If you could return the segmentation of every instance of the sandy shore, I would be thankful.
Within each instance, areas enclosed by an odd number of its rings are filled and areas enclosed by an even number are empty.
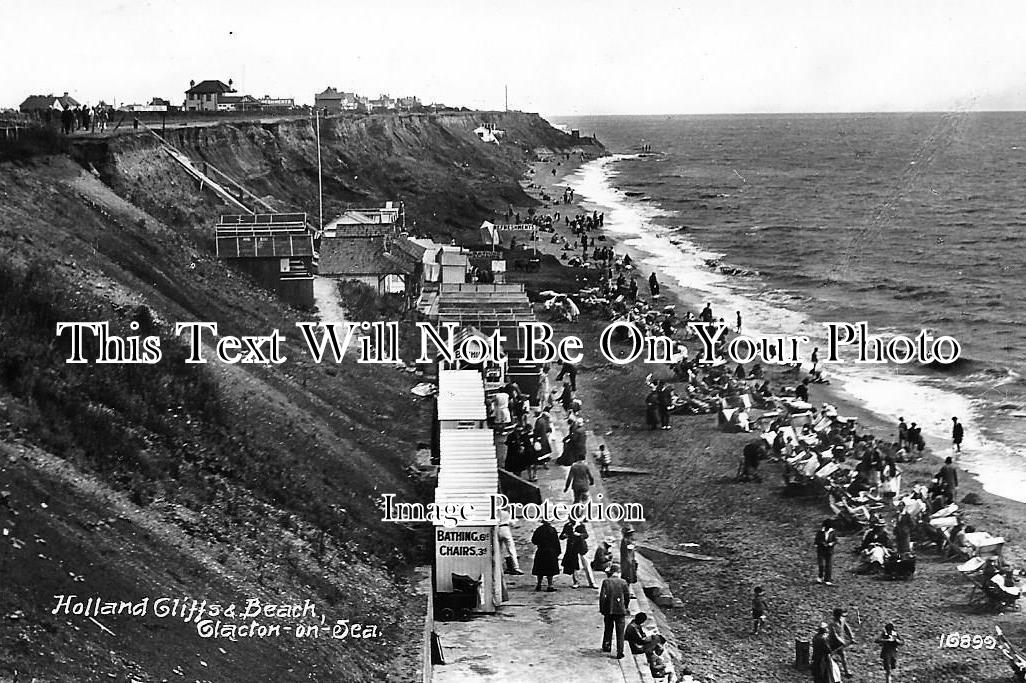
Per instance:
[[[978,683],[1009,680],[1007,665],[996,651],[938,648],[939,638],[946,633],[990,634],[997,623],[1016,641],[1026,639],[1026,628],[1021,613],[997,615],[967,605],[971,587],[950,562],[929,551],[920,552],[914,579],[894,582],[850,573],[859,563],[853,552],[858,536],[843,536],[835,556],[836,588],[817,585],[813,539],[818,523],[831,514],[822,491],[800,498],[784,497],[781,466],[772,462],[762,465],[763,483],[734,483],[740,447],[752,437],[718,431],[714,416],[674,417],[672,432],[648,432],[644,424],[644,378],[655,367],[638,363],[621,367],[606,362],[597,351],[597,335],[607,321],[585,320],[561,331],[584,337],[586,352],[579,383],[591,429],[611,447],[616,464],[650,471],[654,474],[614,478],[606,484],[616,500],[642,502],[648,518],[640,540],[670,549],[697,542],[699,552],[723,558],[715,562],[687,562],[654,553],[651,558],[686,607],[667,612],[686,662],[705,681],[787,681],[807,679],[809,674],[792,669],[795,637],[807,638],[834,607],[847,607],[862,644],[848,656],[856,680],[883,680],[878,651],[872,643],[886,621],[893,620],[904,639],[898,681]],[[1021,568],[1026,544],[1018,532],[1026,522],[1026,505],[985,493],[977,482],[963,475],[958,495],[979,494],[983,504],[964,506],[968,523],[1007,539],[1005,558]],[[896,422],[882,420],[832,386],[814,385],[810,400],[835,404],[841,414],[859,417],[861,431],[896,440]],[[536,164],[527,191],[559,197],[574,166],[562,161]],[[750,638],[748,617],[752,588],[761,584],[769,595],[770,621],[762,636]],[[904,486],[929,479],[942,461],[928,450],[920,463],[902,465]],[[663,303],[676,303],[678,312],[702,308],[697,293],[670,286],[663,277]],[[573,205],[553,207],[551,200],[539,213],[591,211],[592,206],[577,196]],[[793,386],[801,376],[774,372],[773,387]],[[647,278],[646,253],[632,253]],[[670,379],[669,369],[659,368],[655,375]],[[558,234],[574,241],[568,230],[558,227]],[[615,244],[614,236],[607,230],[605,244]]]

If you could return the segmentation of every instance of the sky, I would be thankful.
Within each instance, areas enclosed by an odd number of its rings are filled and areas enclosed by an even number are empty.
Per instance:
[[[304,105],[327,86],[368,95],[419,96],[422,101],[489,109],[504,108],[504,86],[509,86],[509,108],[555,116],[598,114],[676,114],[963,110],[1026,110],[1026,2],[999,0],[703,0],[691,2],[603,0],[475,1],[227,0],[0,0],[0,108],[17,107],[27,95],[69,92],[81,102],[147,103],[155,95],[180,104],[190,80],[231,79],[240,93],[292,98]]]

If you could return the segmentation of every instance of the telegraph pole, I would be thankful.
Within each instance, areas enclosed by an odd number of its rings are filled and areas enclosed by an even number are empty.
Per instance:
[[[315,116],[316,138],[317,150],[318,172],[319,215],[319,228],[323,234],[323,196],[322,173],[321,150],[319,124],[319,109],[315,106]]]

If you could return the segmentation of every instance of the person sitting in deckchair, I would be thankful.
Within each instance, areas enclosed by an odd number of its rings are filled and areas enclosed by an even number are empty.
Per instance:
[[[869,567],[883,568],[887,559],[893,552],[893,545],[882,521],[876,519],[864,536],[859,549],[863,560]]]

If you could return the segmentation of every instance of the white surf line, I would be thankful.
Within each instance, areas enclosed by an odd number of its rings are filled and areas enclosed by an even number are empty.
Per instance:
[[[719,309],[742,302],[746,309],[745,334],[759,336],[767,328],[787,328],[791,335],[812,332],[810,346],[825,338],[823,328],[806,314],[753,298],[721,274],[704,267],[704,259],[712,256],[685,236],[661,232],[649,219],[662,214],[656,208],[633,202],[613,186],[611,180],[617,173],[609,167],[615,161],[633,158],[637,155],[613,155],[588,162],[565,178],[585,202],[607,209],[606,230],[625,239],[625,245],[651,255],[643,261],[659,272],[663,278],[710,300]],[[829,376],[846,396],[856,401],[883,422],[896,424],[899,414],[919,424],[928,438],[933,454],[940,459],[954,454],[950,446],[950,417],[956,414],[967,428],[962,454],[957,456],[958,465],[981,483],[987,492],[1026,503],[1026,459],[1006,444],[983,438],[971,399],[957,392],[940,388],[928,379],[855,366],[831,364],[826,367]]]

